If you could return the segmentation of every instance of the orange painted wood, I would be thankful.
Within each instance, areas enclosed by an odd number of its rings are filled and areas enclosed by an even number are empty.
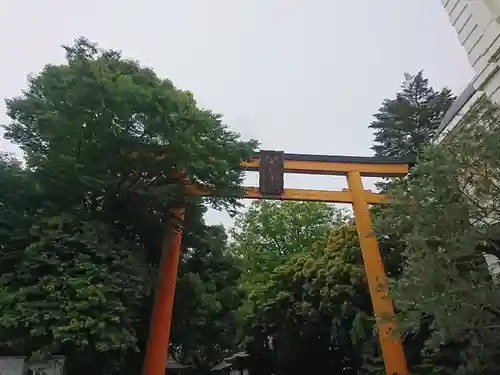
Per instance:
[[[358,171],[350,171],[347,176],[348,184],[353,196],[353,207],[356,225],[370,292],[375,316],[387,375],[408,375],[409,373],[402,343],[397,329],[396,316],[392,300],[389,295],[388,283],[383,264],[377,240],[373,232],[371,216],[369,211],[369,207],[365,199],[365,195],[360,174]]]
[[[289,200],[302,201],[318,201],[334,203],[353,203],[353,196],[351,190],[337,191],[320,190],[298,189],[284,189],[284,191],[281,195],[271,196],[262,195],[256,187],[246,187],[246,192],[244,198],[251,199]],[[383,194],[379,194],[368,191],[364,191],[365,200],[370,204],[382,204],[388,201],[388,197]]]
[[[260,193],[259,188],[255,187],[245,187],[245,194],[240,198],[251,199],[284,200],[307,201],[318,201],[334,203],[346,203],[351,204],[353,200],[352,192],[348,189],[341,191],[318,190],[306,189],[284,189],[283,193],[278,195],[264,195]],[[365,198],[368,204],[383,204],[389,202],[389,197],[384,194],[374,193],[368,190],[364,192]],[[203,196],[209,196],[214,194],[210,191],[193,185],[187,185],[186,188],[187,192],[192,195]]]
[[[168,226],[162,247],[162,254],[158,276],[159,277],[151,321],[151,329],[146,351],[146,355],[143,367],[143,375],[165,375],[167,360],[170,333],[174,300],[176,283],[181,248],[184,214],[184,208],[172,210],[173,221],[172,219]]]
[[[384,164],[354,163],[332,162],[299,161],[293,160],[284,160],[284,173],[291,173],[313,174],[322,175],[346,175],[350,171],[355,170],[360,172],[361,176],[378,177],[395,177],[407,175],[409,168],[408,164]],[[253,159],[240,165],[247,170],[258,170],[260,166],[260,159]]]

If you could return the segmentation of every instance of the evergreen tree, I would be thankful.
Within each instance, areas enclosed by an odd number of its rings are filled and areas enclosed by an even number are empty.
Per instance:
[[[406,73],[401,92],[397,93],[395,99],[385,99],[378,113],[374,114],[375,120],[370,124],[370,128],[374,129],[375,139],[375,144],[372,148],[378,156],[404,157],[417,154],[423,146],[428,144],[436,134],[438,128],[447,110],[455,99],[450,90],[445,88],[440,91],[434,90],[429,84],[428,79],[424,78],[422,70],[415,75]]]

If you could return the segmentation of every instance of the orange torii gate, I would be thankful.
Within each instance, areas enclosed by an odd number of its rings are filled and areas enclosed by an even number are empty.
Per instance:
[[[372,222],[369,210],[369,204],[382,204],[387,200],[385,195],[364,190],[361,176],[378,177],[395,177],[407,175],[409,168],[409,162],[391,158],[311,155],[303,154],[286,154],[280,151],[260,151],[259,155],[241,164],[246,171],[259,171],[259,187],[246,187],[244,198],[260,199],[316,201],[352,204],[363,259],[377,325],[387,375],[408,375],[407,365],[401,340],[396,328],[396,318],[393,302],[389,295],[388,284],[377,241],[372,229]],[[162,247],[162,258],[160,266],[159,280],[151,322],[151,330],[146,352],[143,375],[165,375],[175,288],[181,247],[184,213],[184,208],[172,209],[172,221]],[[342,191],[291,189],[284,189],[284,173],[296,173],[312,175],[336,175],[346,176],[349,188]],[[191,186],[187,186],[188,194],[205,195],[210,194]]]

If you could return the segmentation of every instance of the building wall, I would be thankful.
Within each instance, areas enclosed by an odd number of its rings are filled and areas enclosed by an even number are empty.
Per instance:
[[[475,77],[471,83],[475,92],[468,102],[460,104],[460,108],[454,108],[443,127],[439,140],[453,129],[459,127],[461,118],[474,103],[479,97],[485,97],[492,101],[500,104],[500,0],[441,0],[442,5],[448,14],[450,22],[456,31],[458,40],[466,52],[470,63],[476,73]]]
[[[468,56],[469,61],[478,75],[484,70],[493,54],[497,51],[500,46],[500,24],[497,19],[500,15],[494,14],[500,11],[495,8],[500,8],[498,0],[441,0],[442,4],[447,12],[451,23],[457,32],[458,40],[465,50]]]
[[[500,103],[500,11],[500,0],[441,0],[443,6],[448,14],[450,21],[457,33],[458,40],[466,52],[470,63],[476,73],[476,75],[472,83],[477,91],[481,91],[494,102]]]
[[[443,6],[448,14],[450,22],[456,31],[459,42],[466,51],[468,59],[476,74],[468,88],[462,93],[446,115],[438,134],[436,141],[440,142],[449,137],[464,126],[464,119],[470,110],[480,104],[484,98],[500,105],[500,0],[441,0]],[[490,273],[496,278],[500,275],[500,263],[497,257],[485,254],[485,259],[490,269]]]

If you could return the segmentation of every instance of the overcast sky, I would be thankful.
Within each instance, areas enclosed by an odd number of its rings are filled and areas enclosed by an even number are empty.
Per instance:
[[[84,36],[104,47],[122,50],[127,57],[131,57],[154,69],[158,75],[171,79],[176,86],[193,92],[201,105],[224,115],[226,123],[246,137],[260,140],[263,148],[299,153],[371,155],[372,132],[367,127],[384,98],[392,98],[399,89],[404,73],[422,70],[435,88],[447,86],[458,94],[474,76],[455,33],[439,0],[132,0],[85,1],[63,0],[3,0],[0,15],[0,42],[2,50],[0,77],[0,98],[15,96],[26,86],[26,75],[40,70],[45,64],[63,62],[64,55],[60,45],[71,43],[75,37]],[[329,177],[291,176],[286,182],[288,187],[341,189],[346,186],[342,179]],[[209,221],[230,223],[223,213],[210,213]],[[0,111],[0,122],[7,122],[3,107]],[[13,150],[4,140],[0,140],[2,149]]]

